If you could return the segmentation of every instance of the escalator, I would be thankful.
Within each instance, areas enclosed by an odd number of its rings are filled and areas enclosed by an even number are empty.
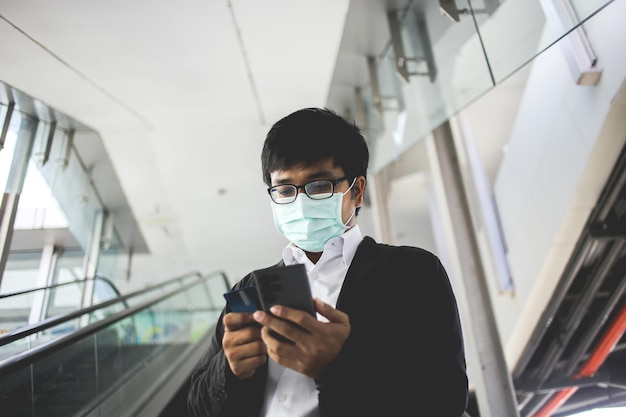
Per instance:
[[[213,326],[224,305],[222,294],[229,286],[226,276],[220,272],[207,275],[189,274],[125,295],[118,295],[89,307],[51,316],[35,324],[22,326],[0,336],[0,408],[2,416],[19,417],[94,416],[164,416],[165,410],[183,406],[181,391],[193,368],[202,355]],[[184,416],[186,411],[182,409],[171,415]]]

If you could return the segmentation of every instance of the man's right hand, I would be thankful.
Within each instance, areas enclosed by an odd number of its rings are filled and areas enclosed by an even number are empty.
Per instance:
[[[222,341],[222,346],[231,370],[235,376],[241,379],[247,379],[253,376],[257,368],[266,363],[267,359],[267,353],[266,346],[261,337],[261,329],[253,318],[251,313],[235,313],[231,312],[224,316],[223,321],[225,331]]]

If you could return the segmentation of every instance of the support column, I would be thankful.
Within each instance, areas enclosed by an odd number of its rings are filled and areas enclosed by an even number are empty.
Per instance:
[[[87,307],[91,305],[95,284],[93,279],[96,274],[98,261],[101,248],[101,242],[105,217],[103,210],[98,210],[95,216],[90,241],[85,254],[84,275],[85,283],[83,291],[82,307]]]
[[[388,202],[388,181],[386,169],[383,169],[373,175],[369,176],[367,188],[369,189],[372,202],[374,227],[377,235],[377,240],[389,244],[393,244],[393,238],[389,213]]]
[[[60,249],[56,248],[54,243],[46,243],[43,249],[38,274],[37,281],[35,287],[41,288],[46,287],[54,283],[53,281]],[[37,323],[46,318],[46,314],[49,302],[50,293],[50,289],[34,293],[31,305],[31,309],[29,317],[29,324]]]
[[[434,142],[448,205],[450,221],[453,228],[458,261],[462,272],[462,280],[458,283],[463,287],[466,305],[471,313],[470,321],[480,364],[477,376],[480,380],[478,386],[485,391],[476,395],[486,401],[479,401],[481,417],[515,417],[519,415],[511,376],[508,369],[489,294],[478,246],[472,225],[470,209],[468,197],[464,188],[461,169],[449,122],[445,122],[433,131]]]
[[[31,155],[36,132],[37,121],[27,117],[22,117],[10,170],[0,206],[0,286],[8,258],[13,232],[13,227],[19,201],[27,171],[29,159]]]

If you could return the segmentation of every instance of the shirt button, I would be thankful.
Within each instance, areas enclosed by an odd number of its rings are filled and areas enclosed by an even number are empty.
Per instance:
[[[280,395],[278,400],[279,400],[280,403],[282,403],[286,401],[287,399],[287,395],[283,393],[283,394]]]
[[[317,280],[318,276],[318,274],[314,272],[313,272],[309,274],[310,278],[313,280]]]

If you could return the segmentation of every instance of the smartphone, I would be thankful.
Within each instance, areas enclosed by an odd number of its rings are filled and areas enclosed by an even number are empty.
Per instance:
[[[262,309],[267,312],[274,305],[282,305],[306,311],[314,317],[316,317],[316,313],[306,270],[303,264],[288,265],[290,266],[267,268],[253,271],[252,276],[257,289]]]

